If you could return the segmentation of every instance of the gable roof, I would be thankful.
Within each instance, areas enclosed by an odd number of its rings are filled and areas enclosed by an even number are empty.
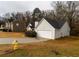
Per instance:
[[[63,26],[66,21],[67,20],[60,20],[56,21],[58,20],[54,20],[47,18],[45,18],[46,21],[54,27],[54,28],[59,29]]]
[[[60,20],[56,21],[58,20],[54,20],[47,18],[42,18],[44,19],[52,26],[57,29],[59,29],[65,24],[66,20]],[[36,27],[36,28],[40,25],[43,20],[41,20]]]

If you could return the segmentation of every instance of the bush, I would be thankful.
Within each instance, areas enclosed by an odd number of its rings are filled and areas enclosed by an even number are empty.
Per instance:
[[[11,28],[10,30],[9,28],[9,32],[12,32]]]
[[[9,30],[7,29],[3,29],[3,32],[7,32]]]
[[[73,31],[72,30],[71,35],[76,36],[78,36],[79,35],[79,31],[75,30],[77,31]]]
[[[12,30],[11,29],[7,30],[9,29],[3,29],[3,32],[12,32]]]
[[[37,35],[38,34],[34,31],[29,31],[25,32],[25,35],[29,37],[36,37]]]

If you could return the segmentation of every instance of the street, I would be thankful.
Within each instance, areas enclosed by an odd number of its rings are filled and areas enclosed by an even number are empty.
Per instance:
[[[0,38],[0,44],[12,44],[13,41],[16,40],[19,42],[17,43],[27,43],[36,42],[45,41],[49,39],[41,39],[31,38],[25,37],[27,38]]]

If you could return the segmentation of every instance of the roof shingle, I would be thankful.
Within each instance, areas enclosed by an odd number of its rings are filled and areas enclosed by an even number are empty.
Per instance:
[[[60,20],[56,21],[58,20],[54,20],[47,18],[45,18],[46,21],[51,24],[54,28],[59,29],[63,26],[66,21],[64,20]]]

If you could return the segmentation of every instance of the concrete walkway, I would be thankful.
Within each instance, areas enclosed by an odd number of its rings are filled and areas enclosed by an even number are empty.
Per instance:
[[[0,44],[12,44],[13,41],[16,40],[20,43],[27,43],[38,42],[43,41],[47,41],[49,39],[42,39],[30,38],[0,38]]]

